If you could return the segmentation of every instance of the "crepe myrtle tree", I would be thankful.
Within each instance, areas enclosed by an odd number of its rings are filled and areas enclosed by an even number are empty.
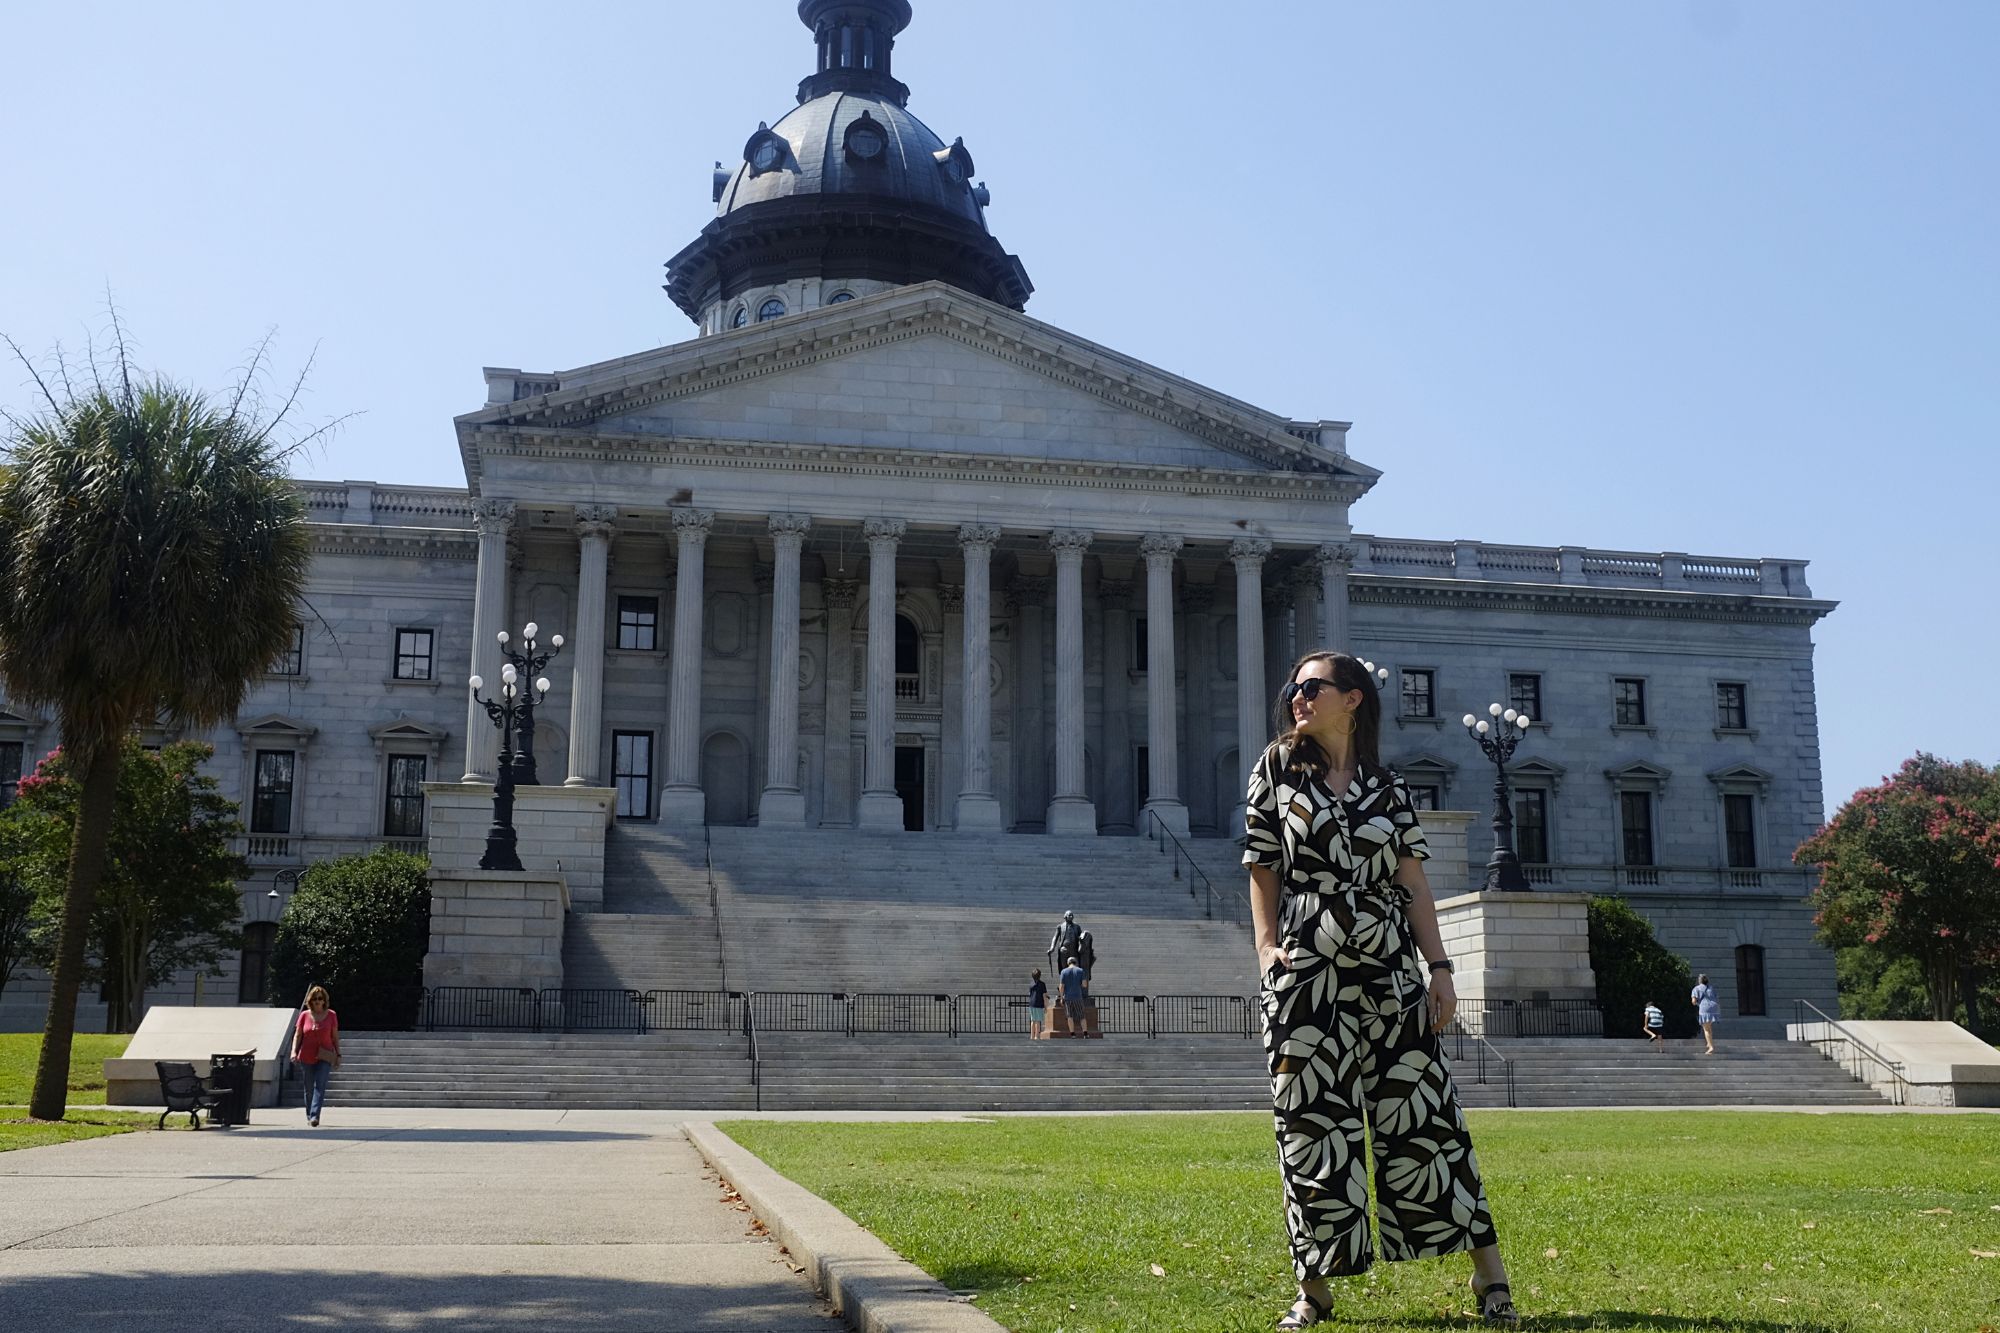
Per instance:
[[[0,474],[0,671],[9,699],[50,711],[80,786],[44,1031],[30,1104],[32,1117],[58,1120],[64,1114],[76,1005],[111,825],[123,737],[145,722],[198,730],[234,715],[250,683],[285,649],[305,588],[310,556],[302,499],[285,472],[285,459],[327,427],[284,444],[275,438],[297,400],[304,372],[273,411],[261,399],[269,339],[256,349],[235,389],[216,397],[137,369],[114,309],[110,347],[75,368],[57,351],[46,374],[10,339],[4,339],[39,391],[38,411],[5,418],[4,474]]]
[[[1827,824],[1797,849],[1795,861],[1819,867],[1820,880],[1813,897],[1820,940],[1834,949],[1870,945],[1886,960],[1908,959],[1920,966],[1931,1019],[1950,1020],[1962,998],[1974,1030],[1984,1027],[1978,1001],[1983,982],[2000,964],[2000,772],[1974,761],[1953,762],[1920,752],[1880,785],[1857,792]]]

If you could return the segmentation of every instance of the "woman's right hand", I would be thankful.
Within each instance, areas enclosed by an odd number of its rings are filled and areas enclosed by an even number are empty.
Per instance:
[[[1276,943],[1260,946],[1258,955],[1261,974],[1270,975],[1274,969],[1282,970],[1290,965],[1288,951]]]

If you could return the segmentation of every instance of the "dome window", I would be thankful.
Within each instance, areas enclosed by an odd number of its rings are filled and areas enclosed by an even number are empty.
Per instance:
[[[943,176],[954,187],[964,187],[974,174],[975,168],[970,153],[964,148],[962,137],[954,140],[950,147],[939,151],[933,155]]]
[[[844,142],[847,161],[858,164],[876,164],[883,160],[886,149],[887,137],[884,127],[864,111],[858,119],[851,123],[845,133]]]
[[[747,325],[749,317],[749,313],[746,306],[737,306],[730,323],[731,328],[741,328]]]
[[[772,297],[763,302],[759,308],[757,317],[760,322],[785,316],[786,308],[784,303],[780,298]]]
[[[760,122],[758,129],[745,144],[744,159],[748,163],[752,177],[786,167],[791,157],[791,148],[788,141],[768,128],[765,123]]]
[[[855,296],[851,291],[841,290],[827,298],[826,304],[830,305],[854,300]]]

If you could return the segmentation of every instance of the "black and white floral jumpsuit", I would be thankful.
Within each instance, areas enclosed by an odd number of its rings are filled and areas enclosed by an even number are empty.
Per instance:
[[[1497,1238],[1446,1058],[1428,1019],[1424,979],[1406,913],[1409,892],[1391,882],[1399,857],[1428,858],[1424,836],[1403,781],[1388,770],[1363,766],[1340,799],[1318,778],[1287,768],[1276,744],[1258,762],[1248,787],[1246,866],[1266,866],[1281,876],[1278,941],[1290,954],[1290,966],[1265,973],[1261,996],[1287,1225],[1298,1280],[1365,1272],[1372,1262],[1364,1133],[1372,1135],[1381,1254],[1389,1261],[1429,1257],[1493,1244]]]

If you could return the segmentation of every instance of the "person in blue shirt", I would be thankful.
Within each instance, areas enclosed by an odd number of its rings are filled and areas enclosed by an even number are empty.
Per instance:
[[[1663,1045],[1664,1013],[1653,1000],[1648,1000],[1644,1007],[1644,1026],[1647,1037],[1654,1043]]]
[[[1715,1053],[1713,1032],[1715,1023],[1719,1017],[1719,999],[1716,991],[1710,983],[1708,974],[1701,974],[1691,993],[1691,1001],[1697,1008],[1697,1017],[1704,1036],[1706,1047],[1705,1054],[1711,1055]]]
[[[1029,1040],[1045,1039],[1047,1035],[1047,1003],[1048,985],[1043,981],[1041,969],[1033,969],[1031,976],[1031,985],[1029,989],[1030,1023]]]
[[[1085,1029],[1086,986],[1087,974],[1080,965],[1077,957],[1070,956],[1059,978],[1061,985],[1068,1029],[1071,1035],[1082,1035]]]

